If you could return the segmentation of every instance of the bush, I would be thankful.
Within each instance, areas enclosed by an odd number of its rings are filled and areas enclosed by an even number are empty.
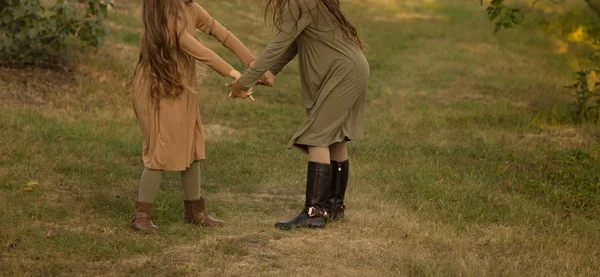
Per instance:
[[[600,91],[598,90],[600,86],[600,82],[590,83],[589,77],[592,72],[596,73],[600,73],[600,70],[581,70],[576,73],[576,78],[575,83],[566,87],[573,91],[574,100],[571,104],[572,109],[571,112],[572,118],[576,123],[591,122],[598,123],[600,119]]]
[[[66,38],[74,37],[92,47],[98,47],[103,44],[107,31],[103,21],[107,15],[107,10],[110,0],[79,0],[80,6],[85,4],[85,9],[79,9],[74,3],[67,3],[63,0],[57,0],[55,4],[48,9],[41,4],[39,0],[0,0],[0,64],[32,64],[36,65],[45,64],[64,58]]]

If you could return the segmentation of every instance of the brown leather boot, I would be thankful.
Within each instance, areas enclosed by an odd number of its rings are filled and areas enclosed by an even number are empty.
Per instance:
[[[151,232],[155,232],[159,231],[159,227],[153,224],[151,220],[152,214],[152,203],[144,203],[136,201],[135,207],[135,211],[132,218],[130,225],[134,231],[147,233]]]
[[[225,222],[214,218],[213,218],[206,213],[205,202],[205,198],[201,198],[197,200],[184,200],[185,212],[185,219],[186,223],[194,224],[199,225],[206,227],[217,226],[222,226]]]

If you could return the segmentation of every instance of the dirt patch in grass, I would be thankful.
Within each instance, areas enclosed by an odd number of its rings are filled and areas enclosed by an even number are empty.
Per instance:
[[[40,107],[52,103],[61,96],[75,92],[75,78],[71,70],[65,68],[61,69],[48,69],[33,67],[24,67],[18,68],[0,67],[0,106],[5,107]]]
[[[230,136],[235,135],[235,129],[234,129],[230,127],[219,124],[206,124],[202,126],[204,127],[203,128],[206,140],[213,141],[218,141],[220,137],[225,136]]]
[[[534,133],[529,133],[518,136],[521,140],[529,145],[543,143],[547,146],[551,146],[557,150],[563,150],[587,145],[593,139],[581,129],[570,127],[553,126],[551,127],[543,128],[542,132]]]

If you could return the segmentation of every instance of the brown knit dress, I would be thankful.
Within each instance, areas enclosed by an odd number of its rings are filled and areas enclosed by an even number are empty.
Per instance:
[[[132,94],[134,110],[143,135],[143,149],[142,154],[144,166],[150,169],[180,171],[187,169],[194,161],[205,159],[205,151],[203,129],[198,108],[198,97],[195,92],[197,84],[195,63],[186,67],[182,75],[187,89],[176,99],[162,99],[158,101],[153,100],[150,93],[150,87],[152,82],[150,70],[141,63],[137,68],[132,84]],[[211,68],[223,76],[229,75],[232,67],[212,51],[200,43],[194,36],[194,30],[198,29],[214,37],[237,56],[244,66],[254,61],[254,57],[244,45],[231,33],[205,11],[202,7],[195,3],[185,4],[185,13],[187,17],[187,24],[184,29],[174,32],[180,39],[179,47],[188,54]],[[183,66],[186,61],[177,61]]]

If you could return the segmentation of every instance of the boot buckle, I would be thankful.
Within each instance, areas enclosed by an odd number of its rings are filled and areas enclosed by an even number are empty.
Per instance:
[[[324,209],[314,207],[310,207],[308,211],[309,218],[316,217],[326,217],[328,216],[328,212]]]
[[[132,214],[131,222],[134,222],[139,219],[150,219],[150,215],[149,217],[148,214],[141,212],[134,212],[133,216]]]

